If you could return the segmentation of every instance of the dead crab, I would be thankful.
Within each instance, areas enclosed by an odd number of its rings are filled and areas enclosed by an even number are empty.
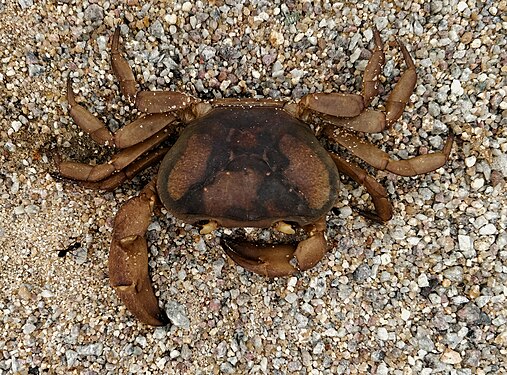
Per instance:
[[[364,186],[372,198],[374,210],[361,212],[368,218],[382,222],[391,219],[392,208],[384,188],[363,169],[333,152],[324,149],[308,125],[316,117],[325,125],[321,135],[375,168],[404,176],[412,176],[432,171],[444,165],[450,154],[453,138],[451,133],[442,151],[403,160],[394,160],[386,153],[357,135],[358,132],[380,132],[400,117],[416,84],[416,68],[405,46],[397,41],[407,67],[389,96],[383,112],[367,108],[378,91],[378,77],[384,63],[383,44],[378,31],[374,30],[374,49],[364,74],[362,94],[322,93],[308,94],[296,103],[269,99],[219,99],[206,102],[181,92],[137,91],[133,71],[119,50],[120,29],[116,29],[112,41],[112,66],[123,94],[134,101],[142,116],[113,134],[103,123],[82,106],[76,103],[69,78],[67,96],[71,115],[75,122],[98,143],[121,149],[109,162],[93,166],[69,161],[57,162],[61,176],[79,181],[86,187],[109,190],[113,189],[145,168],[163,158],[157,175],[140,193],[122,206],[115,219],[109,258],[110,282],[129,310],[142,322],[152,325],[166,325],[167,320],[155,297],[148,273],[148,255],[145,235],[155,206],[161,202],[173,216],[188,223],[205,223],[200,233],[208,233],[218,227],[273,227],[285,233],[294,233],[291,224],[306,230],[307,238],[296,244],[263,245],[245,242],[224,241],[223,246],[227,254],[241,266],[253,272],[270,277],[287,275],[314,267],[327,252],[325,215],[336,203],[340,171]],[[181,123],[187,125],[171,148],[158,148]]]

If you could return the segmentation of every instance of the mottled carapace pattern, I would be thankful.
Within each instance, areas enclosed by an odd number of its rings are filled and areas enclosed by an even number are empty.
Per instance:
[[[218,107],[185,129],[178,140],[168,153],[162,163],[158,179],[158,191],[164,206],[177,217],[185,221],[216,220],[221,226],[236,227],[247,226],[268,227],[279,220],[292,221],[302,225],[311,223],[323,216],[331,209],[335,201],[338,188],[338,172],[333,161],[322,147],[307,125],[291,116],[282,109],[276,110],[259,106],[245,107]]]

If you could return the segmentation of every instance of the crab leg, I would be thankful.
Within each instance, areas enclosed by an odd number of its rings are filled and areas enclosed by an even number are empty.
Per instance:
[[[128,309],[132,313],[142,322],[150,325],[159,326],[169,324],[168,319],[164,311],[160,309],[150,281],[148,270],[148,253],[145,235],[154,207],[157,203],[157,195],[155,190],[156,180],[152,180],[141,192],[139,196],[132,198],[122,206],[115,219],[113,234],[109,257],[109,271],[110,283]]]
[[[160,113],[184,110],[199,102],[198,99],[190,95],[184,93],[172,91],[142,91],[137,94],[135,104],[140,111],[146,113]]]
[[[365,107],[369,106],[374,97],[379,93],[379,75],[385,63],[385,56],[383,50],[383,43],[378,29],[374,26],[373,30],[374,38],[374,49],[364,72],[362,94]]]
[[[300,242],[296,245],[287,244],[267,245],[264,246],[248,242],[236,242],[224,240],[222,242],[225,251],[237,264],[250,271],[264,276],[271,277],[285,276],[309,269],[315,266],[327,252],[327,242],[325,238],[324,233],[326,226],[324,217],[315,223],[304,227],[305,230],[308,234],[308,238]]]
[[[448,160],[452,147],[454,136],[452,132],[449,135],[442,151],[426,154],[403,160],[395,160],[390,158],[389,154],[379,149],[374,145],[343,129],[332,129],[328,126],[324,131],[328,138],[344,147],[350,152],[375,168],[381,170],[386,170],[401,176],[413,176],[430,172],[442,167]]]
[[[194,104],[199,100],[190,95],[178,92],[158,91],[145,91],[137,92],[134,74],[128,62],[122,55],[120,51],[120,44],[119,40],[121,28],[117,27],[114,33],[111,45],[111,62],[113,71],[119,82],[121,93],[131,100],[135,98],[135,102],[136,108],[145,113],[159,113],[170,112],[185,109]]]
[[[313,112],[326,121],[336,126],[345,127],[364,132],[379,132],[399,119],[414,90],[417,78],[415,65],[406,47],[401,41],[397,40],[407,67],[389,96],[385,106],[386,113],[370,110],[363,111],[371,102],[374,96],[378,95],[379,87],[379,76],[385,61],[383,50],[383,44],[378,30],[374,27],[374,35],[375,47],[364,73],[362,95],[334,93],[308,94],[298,103],[296,115],[304,121]]]
[[[71,116],[76,124],[84,131],[89,134],[94,141],[102,145],[113,145],[114,136],[102,121],[101,121],[85,108],[77,103],[72,89],[71,79],[69,78],[67,82],[67,99],[69,106]]]
[[[386,125],[386,117],[385,113],[376,110],[366,109],[361,113],[357,116],[349,118],[344,118],[329,116],[322,116],[323,120],[333,125],[340,127],[347,128],[352,130],[359,131],[367,133],[371,133],[380,132],[385,129]]]
[[[101,164],[93,165],[70,161],[62,162],[58,163],[58,167],[61,175],[67,178],[82,181],[99,181],[107,178],[113,174],[125,168],[143,154],[161,143],[168,138],[170,132],[164,129],[146,140],[128,148],[124,149],[113,156],[109,162]]]
[[[112,40],[111,47],[111,63],[114,73],[118,80],[120,84],[120,90],[124,96],[131,100],[135,97],[137,91],[135,78],[132,70],[126,59],[122,55],[119,48],[120,44],[119,40],[120,34],[120,27],[116,27]]]
[[[386,120],[388,125],[390,125],[399,119],[414,90],[417,79],[416,69],[413,61],[406,47],[401,41],[397,39],[397,43],[400,48],[404,58],[407,68],[394,87],[386,103]]]
[[[370,195],[372,199],[375,208],[375,212],[359,210],[359,212],[364,216],[374,221],[383,222],[390,220],[393,213],[393,208],[387,197],[387,193],[384,187],[378,182],[370,176],[369,176],[365,170],[354,164],[341,158],[336,153],[329,152],[339,171],[347,175],[359,184],[364,186]]]
[[[173,123],[177,118],[173,115],[169,113],[161,113],[147,114],[121,128],[114,134],[108,129],[106,125],[85,108],[77,103],[73,94],[70,78],[67,85],[67,99],[69,104],[71,116],[78,126],[92,137],[93,140],[100,144],[104,145],[115,146],[119,148],[126,148],[141,142],[150,137],[167,126]]]
[[[363,90],[362,95],[353,94],[331,93],[319,93],[309,94],[302,98],[298,104],[299,110],[299,117],[304,119],[309,113],[311,111],[317,112],[322,118],[331,120],[333,118],[347,118],[342,121],[346,121],[353,117],[360,115],[364,108],[370,104],[374,96],[378,94],[378,88],[379,74],[383,66],[385,59],[383,51],[383,44],[378,30],[374,27],[374,39],[375,45],[374,50],[365,70],[363,81]]]
[[[146,168],[155,164],[161,160],[169,150],[169,148],[163,148],[161,149],[153,150],[144,157],[135,161],[122,170],[103,180],[92,182],[87,182],[86,180],[80,184],[86,188],[99,190],[112,191],[115,189],[127,180],[131,179]]]
[[[361,95],[353,94],[331,93],[313,93],[303,97],[298,104],[299,110],[298,117],[304,120],[307,115],[312,111],[317,112],[321,115],[325,115],[335,117],[354,117],[359,115],[364,109],[363,98]]]

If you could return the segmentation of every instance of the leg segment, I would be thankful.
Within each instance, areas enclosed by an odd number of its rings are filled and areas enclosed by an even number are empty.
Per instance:
[[[339,127],[346,128],[353,130],[367,133],[371,133],[380,132],[384,130],[386,126],[386,117],[384,113],[379,111],[368,109],[366,109],[356,117],[347,118],[343,118],[328,116],[323,116],[322,119],[331,124]]]
[[[397,39],[397,42],[402,52],[405,62],[407,65],[407,70],[402,75],[390,94],[386,103],[386,116],[387,124],[390,125],[399,119],[414,90],[417,79],[416,69],[412,59],[408,51],[402,42]]]
[[[298,104],[299,117],[304,118],[308,113],[310,111],[316,112],[320,115],[325,115],[335,117],[351,117],[358,116],[364,109],[363,99],[361,95],[352,94],[330,93],[315,93],[313,94],[309,94],[303,97]]]
[[[170,112],[185,109],[199,101],[195,98],[186,94],[177,92],[173,92],[155,91],[156,92],[145,91],[137,92],[135,78],[132,70],[126,59],[122,55],[120,51],[120,44],[119,40],[121,28],[117,27],[113,36],[112,42],[111,53],[112,58],[111,61],[113,71],[119,82],[121,93],[131,100],[135,99],[136,108],[145,113],[159,113]]]
[[[126,148],[141,142],[152,136],[165,127],[173,123],[177,119],[173,114],[165,113],[147,114],[120,129],[114,134],[110,132],[106,125],[85,108],[76,102],[69,78],[67,89],[67,97],[69,104],[71,117],[81,129],[90,135],[95,142],[104,145],[115,146],[119,148]],[[169,111],[174,110],[170,107]]]
[[[332,129],[328,126],[324,131],[326,136],[332,141],[341,145],[354,155],[358,157],[377,169],[382,170],[386,170],[401,176],[413,176],[430,172],[442,167],[447,161],[452,148],[454,133],[450,133],[442,151],[421,155],[405,160],[392,160],[389,155],[372,144],[343,129]]]
[[[84,188],[99,190],[112,191],[122,184],[127,180],[131,179],[145,169],[153,165],[162,160],[166,153],[168,152],[169,148],[164,148],[152,151],[142,158],[138,159],[122,170],[103,180],[92,182],[85,181],[80,183]]]
[[[177,119],[176,117],[168,113],[162,113],[158,114],[147,114],[119,129],[114,135],[114,141],[116,146],[121,149],[133,146],[147,139],[167,127],[173,124]]]
[[[136,84],[134,75],[132,70],[127,61],[121,54],[119,47],[120,28],[118,26],[114,33],[111,45],[111,63],[113,71],[119,82],[120,86],[120,90],[124,96],[131,100],[136,97]]]
[[[145,113],[160,113],[178,111],[184,110],[199,102],[199,100],[190,95],[184,93],[167,91],[142,91],[137,94],[135,104],[137,109]]]
[[[166,130],[162,130],[145,141],[125,149],[117,153],[109,162],[92,166],[87,164],[75,162],[61,162],[57,164],[61,175],[67,178],[82,181],[94,182],[106,179],[115,173],[123,169],[133,162],[144,153],[157,146],[169,137],[170,132]]]
[[[78,126],[84,131],[89,134],[94,141],[102,145],[113,145],[114,141],[114,137],[104,123],[97,118],[90,112],[76,102],[72,88],[70,77],[67,82],[67,100],[69,104],[70,115]]]
[[[369,106],[374,97],[378,94],[379,88],[379,75],[385,63],[385,56],[383,50],[383,43],[379,32],[375,26],[373,30],[374,36],[374,42],[375,44],[374,49],[366,67],[363,78],[363,85],[362,94],[365,107]]]
[[[382,40],[376,27],[374,33],[375,46],[364,73],[362,95],[331,93],[309,94],[302,98],[297,105],[296,115],[304,121],[313,113],[322,119],[336,126],[345,126],[357,131],[367,132],[380,131],[398,120],[410,98],[415,86],[417,78],[415,66],[411,57],[404,44],[397,40],[408,69],[402,75],[390,94],[386,103],[386,113],[374,111],[363,111],[371,102],[374,96],[378,95],[379,87],[379,75],[384,65],[385,59]]]
[[[291,275],[299,271],[303,271],[314,267],[322,258],[327,252],[327,242],[325,238],[324,233],[326,226],[325,219],[321,218],[316,223],[303,227],[308,234],[308,238],[300,242],[296,245],[285,244],[271,245],[263,246],[248,242],[236,242],[224,240],[222,242],[225,251],[237,264],[250,271],[268,277],[274,277]]]
[[[152,180],[141,192],[139,196],[132,198],[122,206],[115,219],[109,258],[109,271],[110,283],[129,311],[133,314],[142,322],[150,325],[161,326],[170,323],[164,311],[159,308],[158,301],[153,290],[148,272],[148,253],[145,235],[154,207],[157,202],[157,195],[155,189],[155,180]]]
[[[367,172],[358,166],[341,158],[336,153],[329,152],[339,171],[353,179],[357,183],[364,186],[371,197],[375,208],[375,212],[359,210],[359,212],[364,216],[372,220],[379,222],[384,222],[391,219],[393,212],[392,206],[387,197],[387,193],[384,187],[377,181],[367,174]]]

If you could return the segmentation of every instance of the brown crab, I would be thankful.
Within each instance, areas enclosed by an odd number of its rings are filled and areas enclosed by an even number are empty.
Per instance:
[[[76,103],[69,78],[67,95],[71,115],[75,122],[98,143],[121,149],[109,162],[93,166],[69,161],[58,163],[61,176],[79,181],[86,187],[109,190],[113,189],[145,168],[163,158],[157,175],[140,193],[122,206],[115,219],[109,258],[110,282],[130,311],[142,322],[153,325],[166,325],[167,319],[154,294],[148,274],[148,255],[145,235],[154,209],[160,200],[172,215],[188,223],[204,223],[200,233],[208,233],[218,227],[273,227],[285,233],[294,233],[292,225],[303,228],[308,237],[296,244],[287,243],[264,245],[246,242],[223,241],[224,250],[237,263],[250,271],[270,277],[287,275],[314,267],[327,252],[325,215],[336,204],[340,171],[364,186],[372,198],[374,211],[361,211],[368,218],[381,222],[389,220],[392,215],[392,208],[384,188],[363,169],[352,162],[324,149],[308,125],[311,120],[318,119],[325,125],[321,135],[377,169],[386,170],[401,176],[412,176],[432,171],[444,165],[450,154],[453,138],[451,133],[442,151],[419,156],[406,160],[392,160],[388,154],[357,135],[358,132],[380,132],[400,117],[416,84],[416,68],[405,46],[398,40],[407,68],[389,96],[383,112],[367,108],[378,91],[378,78],[384,63],[383,43],[378,31],[374,30],[374,49],[364,74],[362,94],[322,93],[308,94],[296,103],[269,99],[218,99],[206,102],[181,92],[137,91],[133,71],[119,50],[120,29],[116,29],[112,41],[112,66],[123,94],[135,102],[136,108],[144,115],[112,134],[103,123],[82,106]],[[157,149],[181,124],[185,125],[173,147]]]

